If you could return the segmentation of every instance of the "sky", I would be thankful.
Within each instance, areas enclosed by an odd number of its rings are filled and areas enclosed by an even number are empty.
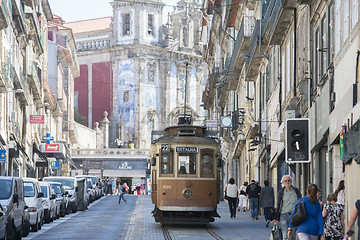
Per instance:
[[[111,16],[112,16],[112,8],[110,4],[111,0],[49,0],[50,6],[53,14],[57,15],[63,18],[67,22],[83,20]],[[166,21],[167,12],[172,11],[172,6],[176,5],[179,0],[163,0],[163,2],[168,5],[164,8],[165,12],[163,15],[163,21]]]

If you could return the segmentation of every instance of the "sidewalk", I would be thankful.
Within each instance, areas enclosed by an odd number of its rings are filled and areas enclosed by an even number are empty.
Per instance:
[[[230,218],[228,206],[225,202],[221,202],[218,206],[218,212],[221,218],[215,218],[215,222],[209,224],[208,228],[224,239],[255,240],[262,240],[269,239],[272,227],[272,223],[267,229],[265,226],[265,221],[263,216],[259,216],[259,220],[250,220],[250,212],[237,212],[236,218]],[[131,218],[128,222],[129,226],[126,234],[125,239],[152,239],[157,240],[164,239],[160,223],[155,223],[154,219],[151,214],[154,206],[151,202],[150,195],[144,196],[132,196],[136,202],[136,207]],[[200,236],[193,236],[189,237],[187,229],[179,229],[181,237],[173,237],[173,239],[204,239]]]

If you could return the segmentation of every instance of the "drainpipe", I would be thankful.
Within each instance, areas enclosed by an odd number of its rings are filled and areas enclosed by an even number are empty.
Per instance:
[[[263,13],[263,3],[264,5],[263,1],[265,0],[261,0],[260,3],[260,17],[261,15],[260,23],[260,27],[259,42],[259,51],[261,55],[263,55],[269,62],[269,57],[261,50],[262,38],[262,27],[263,15],[262,11]]]
[[[293,83],[293,93],[295,98],[297,94],[296,89],[296,81],[297,73],[296,75],[297,66],[296,62],[297,58],[296,52],[297,44],[297,37],[296,24],[297,26],[296,13],[297,9],[295,7],[294,10],[294,17],[293,15],[294,21],[294,73],[293,78],[294,76]]]

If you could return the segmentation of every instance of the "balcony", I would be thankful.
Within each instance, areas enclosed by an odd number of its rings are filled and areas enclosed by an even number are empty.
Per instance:
[[[245,64],[245,69],[246,81],[255,81],[259,73],[258,72],[262,58],[258,58],[250,57],[256,55],[258,51],[258,45],[260,30],[260,22],[261,21],[257,20],[256,23],[252,36],[250,46],[249,46],[247,55],[250,56],[246,59]]]
[[[24,8],[21,1],[12,0],[12,12],[13,20],[18,31],[22,33],[26,33],[25,16],[24,12]]]
[[[21,70],[20,71],[18,77],[19,77],[21,84],[21,88],[19,84],[15,84],[15,81],[14,84],[14,89],[16,89],[15,93],[18,95],[16,95],[20,100],[22,105],[29,106],[29,100],[28,100],[30,96],[29,87],[25,82],[25,79],[23,74]],[[16,78],[15,76],[14,79]]]
[[[37,68],[34,64],[30,63],[28,64],[27,73],[27,77],[29,85],[32,90],[33,95],[33,99],[38,103],[41,103],[41,85],[40,81],[38,77],[38,72]]]
[[[10,23],[10,17],[8,5],[6,2],[8,2],[4,0],[2,1],[1,1],[0,18],[0,30],[8,27]]]
[[[28,22],[27,26],[30,38],[34,41],[35,45],[35,49],[37,50],[39,55],[41,55],[44,51],[44,47],[42,42],[40,38],[41,36],[40,34],[41,32],[38,19],[35,10],[28,6],[25,6],[25,10],[26,18],[31,22]]]
[[[270,2],[266,5],[264,5],[263,14],[263,22],[261,34],[264,45],[280,45],[288,33],[289,29],[293,22],[294,13],[294,9],[298,7],[298,0],[275,0]]]
[[[0,93],[5,93],[10,86],[9,87],[10,72],[10,68],[8,63],[2,62],[1,65],[0,82]]]
[[[243,17],[242,21],[236,40],[232,56],[229,67],[230,76],[229,79],[229,85],[228,89],[230,90],[234,90],[237,88],[240,76],[241,70],[246,59],[244,58],[239,58],[240,54],[248,53],[247,52],[250,45],[251,35],[246,34],[245,29],[247,24],[254,25],[255,21],[255,19],[251,17]]]

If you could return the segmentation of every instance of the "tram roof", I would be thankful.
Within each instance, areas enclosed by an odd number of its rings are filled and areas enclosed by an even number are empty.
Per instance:
[[[206,145],[218,145],[218,143],[214,139],[207,137],[187,136],[164,136],[155,140],[155,144],[163,143],[174,144],[187,144]]]

